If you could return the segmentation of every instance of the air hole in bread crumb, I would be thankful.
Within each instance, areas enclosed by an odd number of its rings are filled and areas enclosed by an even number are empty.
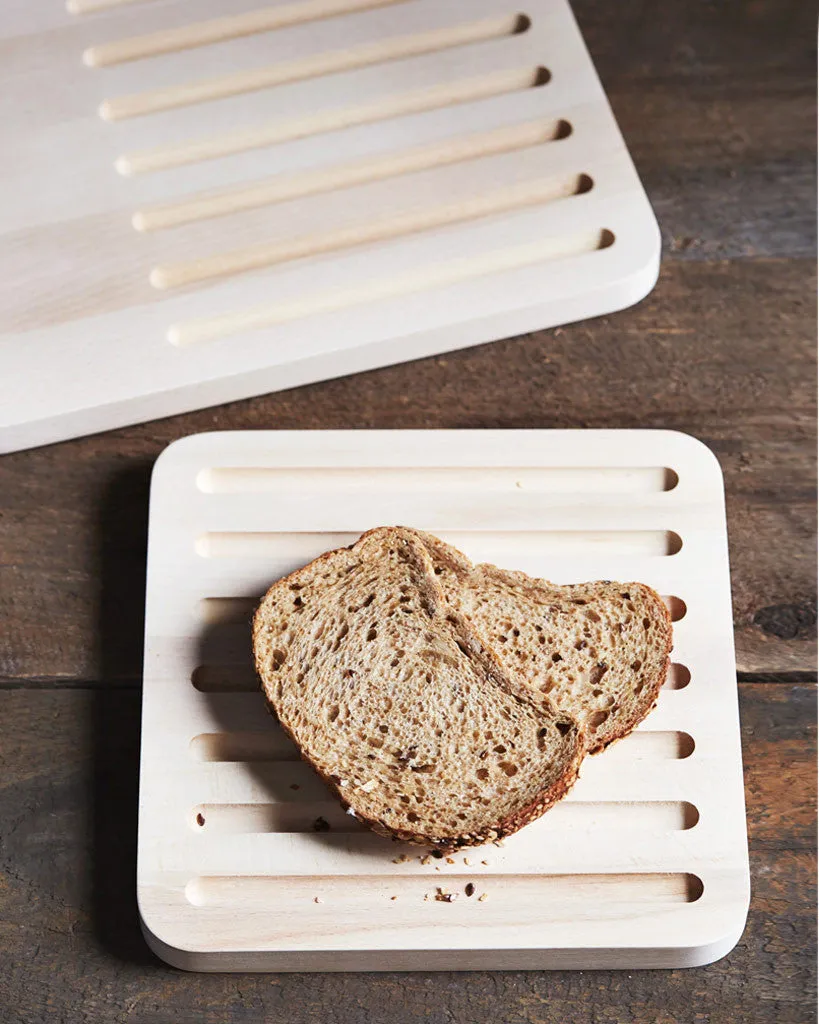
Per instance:
[[[589,681],[590,685],[595,686],[599,683],[608,670],[608,666],[605,662],[601,662],[592,667],[589,677]]]
[[[562,661],[564,661],[563,660],[562,656],[558,653],[554,653],[552,656],[552,662],[554,663],[558,663]]]
[[[598,697],[602,695],[603,691],[602,689],[596,688],[591,691],[593,697]]]
[[[421,819],[418,814],[412,811],[407,812],[407,820],[414,823],[417,822]]]
[[[377,637],[377,630],[374,628],[370,628],[366,636],[366,641],[374,641]]]
[[[635,660],[631,665],[631,669],[635,672],[639,671],[642,666],[641,660]]]
[[[338,718],[340,711],[339,705],[333,705],[328,712],[328,721],[333,722]]]
[[[651,627],[651,623],[650,619],[646,617],[642,620],[643,628],[647,630]]]
[[[506,776],[510,778],[517,774],[518,770],[517,766],[516,766],[510,762],[500,762],[499,766]]]
[[[609,711],[596,711],[589,716],[589,726],[593,729],[599,728],[606,720],[609,716]]]
[[[585,640],[580,640],[574,645],[576,650],[582,650],[588,647],[588,642]]]
[[[572,603],[578,606],[584,606],[588,603],[584,600],[578,599],[573,599]]]
[[[271,669],[276,672],[284,663],[286,659],[286,652],[276,648],[272,653],[272,658]]]
[[[503,754],[507,752],[507,748],[502,745],[498,745],[493,748],[496,753]]]
[[[563,721],[559,721],[556,723],[556,727],[559,733],[563,736],[567,735],[573,725],[569,722]]]
[[[584,613],[587,619],[592,622],[600,622],[601,618],[599,614],[591,609]]]
[[[476,776],[479,780],[484,781],[488,780],[489,776],[489,771],[485,768],[480,768],[476,770]]]

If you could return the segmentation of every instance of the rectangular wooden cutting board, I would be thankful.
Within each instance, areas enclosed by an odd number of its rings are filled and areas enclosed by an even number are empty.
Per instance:
[[[69,0],[68,10],[51,0],[10,5],[0,24],[0,187],[0,451],[14,450],[419,357],[613,311],[643,298],[657,279],[660,245],[658,228],[566,0],[536,0],[520,9],[503,0],[292,0],[262,6],[255,0]]]
[[[675,967],[705,964],[729,952],[742,932],[748,907],[749,880],[723,485],[718,462],[704,446],[686,435],[662,431],[260,431],[195,435],[169,446],[157,463],[152,484],[148,567],[137,896],[147,941],[168,962],[193,970],[330,970]],[[644,581],[663,594],[674,620],[673,666],[657,707],[633,735],[583,763],[580,780],[564,802],[498,847],[492,845],[440,859],[368,833],[343,811],[273,723],[258,690],[250,658],[250,614],[269,583],[331,547],[353,542],[368,527],[399,523],[431,530],[472,556],[566,583],[601,578]],[[438,888],[459,894],[451,904],[434,899]]]

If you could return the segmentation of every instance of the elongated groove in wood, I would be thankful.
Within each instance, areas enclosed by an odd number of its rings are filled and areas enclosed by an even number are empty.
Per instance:
[[[418,907],[414,912],[425,917],[440,913],[449,924],[457,917],[469,915],[470,919],[479,920],[485,904],[462,895],[467,883],[474,880],[475,874],[432,875],[420,872],[413,875],[345,875],[341,884],[332,876],[281,876],[241,875],[206,876],[190,879],[185,888],[186,899],[192,906],[227,906],[249,913],[269,913],[274,907],[278,914],[289,910],[320,915],[337,915],[341,908],[366,909],[385,903],[389,906],[393,894],[400,897],[392,906],[403,914],[411,912],[410,901]],[[634,904],[662,905],[697,902],[705,892],[701,880],[694,874],[648,872],[627,874],[521,875],[489,876],[484,884],[490,900],[542,900],[551,919],[601,904],[622,906],[631,912]],[[462,894],[451,903],[424,900],[424,894],[434,894],[437,886]]]
[[[190,812],[189,823],[192,829],[203,834],[328,833],[342,834],[362,832],[364,826],[342,810],[338,802],[314,802],[300,804],[287,802],[261,803],[207,803],[198,805]],[[697,808],[688,801],[580,801],[564,800],[548,811],[548,824],[561,830],[608,831],[633,830],[651,832],[686,831],[696,826],[700,816]],[[478,871],[489,873],[487,867],[476,867]]]
[[[252,667],[247,664],[202,664],[196,667],[191,674],[191,683],[196,690],[203,693],[255,693],[259,691],[259,681]],[[687,666],[675,662],[670,667],[664,686],[665,690],[681,690],[691,683],[691,674]]]
[[[340,492],[367,493],[373,491],[406,494],[432,489],[437,493],[531,492],[567,495],[580,494],[647,494],[672,491],[679,482],[678,473],[667,467],[554,467],[550,466],[470,467],[426,467],[397,469],[389,466],[371,466],[358,468],[318,465],[310,468],[214,467],[201,470],[196,476],[196,486],[201,493],[240,495],[283,492],[334,494]],[[280,534],[285,544],[299,535]]]
[[[586,255],[614,245],[614,234],[606,228],[563,237],[542,239],[536,242],[420,268],[400,275],[338,290],[305,295],[289,301],[252,307],[223,314],[181,322],[170,327],[167,336],[169,343],[181,346],[223,338],[248,331],[271,327],[310,316],[332,312],[455,284],[490,275],[534,265],[552,259]]]
[[[259,732],[232,732],[202,733],[192,738],[189,745],[190,755],[197,761],[226,763],[237,762],[300,762],[299,754],[295,747],[280,729],[269,725],[267,730]],[[259,704],[259,715],[264,723],[264,707],[260,695]]]
[[[539,531],[534,536],[540,552],[559,554],[595,552],[607,555],[632,555],[636,557],[671,557],[682,549],[682,539],[672,531],[555,531]],[[199,536],[196,542],[196,551],[200,556],[208,558],[256,558],[282,553],[281,535],[276,533],[250,532],[210,532]]]
[[[190,756],[196,761],[226,763],[292,762],[302,766],[297,750],[282,731],[265,722],[268,727],[262,731],[202,733],[192,738],[189,745]],[[690,757],[695,748],[694,739],[687,733],[676,730],[638,730],[610,747],[604,754],[607,761],[661,760],[681,760]],[[264,722],[264,710],[260,697],[259,718]],[[288,792],[287,799],[299,799]]]
[[[391,6],[407,0],[304,0],[296,3],[267,7],[205,21],[187,24],[149,34],[97,45],[85,50],[83,60],[88,67],[103,67],[168,53],[210,45],[246,36],[346,14]]]
[[[549,79],[549,72],[543,67],[506,69],[495,73],[380,98],[349,107],[331,110],[286,121],[267,122],[253,127],[185,141],[178,144],[124,154],[115,161],[116,171],[125,176],[154,172],[201,161],[213,159],[314,135],[401,116],[443,108],[544,85]]]
[[[391,61],[426,55],[520,33],[529,27],[529,20],[519,14],[509,14],[393,38],[387,38],[359,46],[322,53],[288,62],[243,70],[148,91],[105,99],[98,110],[104,120],[117,121],[224,98],[326,75],[364,68]]]
[[[151,2],[151,0],[66,0],[66,10],[71,14],[79,15],[93,13],[133,4]]]
[[[591,178],[585,174],[572,174],[559,178],[523,182],[517,185],[508,185],[494,192],[466,197],[440,206],[421,208],[389,217],[366,221],[336,230],[237,249],[191,260],[157,266],[150,272],[150,282],[156,288],[165,290],[245,273],[281,263],[389,240],[530,207],[542,205],[588,192],[592,187]]]
[[[212,624],[235,624],[248,622],[260,601],[261,597],[214,597],[202,598],[198,604],[199,615],[204,622]],[[674,596],[663,596],[663,600],[667,607],[673,621],[679,621],[685,616],[687,609],[684,601]],[[350,535],[354,540],[357,534]]]
[[[515,151],[568,137],[572,130],[569,122],[562,120],[530,122],[472,135],[450,139],[443,143],[392,153],[386,156],[298,174],[276,176],[223,190],[201,193],[173,202],[148,207],[133,214],[132,225],[137,231],[147,232],[161,230],[257,208],[289,200],[328,192],[421,171]]]

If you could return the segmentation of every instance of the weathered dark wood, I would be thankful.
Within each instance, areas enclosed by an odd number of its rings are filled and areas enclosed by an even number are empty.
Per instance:
[[[3,522],[0,612],[8,634],[0,652],[0,674],[8,678],[133,681],[139,677],[148,484],[152,460],[168,442],[188,433],[216,428],[463,427],[664,427],[690,432],[713,447],[726,474],[739,669],[744,672],[815,672],[815,370],[814,269],[809,261],[754,260],[721,263],[681,262],[666,264],[656,291],[640,305],[615,316],[495,344],[11,456],[0,459],[0,506]]]
[[[752,906],[748,927],[738,947],[721,962],[695,971],[545,973],[529,972],[393,975],[216,976],[183,974],[163,966],[146,950],[138,931],[134,898],[139,702],[137,690],[0,690],[0,734],[3,738],[0,778],[0,959],[0,1019],[28,1024],[40,1021],[163,1024],[170,1020],[208,1024],[286,1020],[292,1024],[431,1021],[435,1024],[496,1020],[518,1024],[573,1024],[629,1020],[639,1024],[701,1020],[808,1024],[815,1008],[815,687],[743,684],[741,698],[753,880]]]

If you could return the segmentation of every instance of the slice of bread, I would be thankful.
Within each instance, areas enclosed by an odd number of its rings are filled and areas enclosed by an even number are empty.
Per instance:
[[[565,794],[575,780],[584,751],[583,734],[570,716],[556,712],[550,700],[515,681],[462,616],[447,606],[425,547],[410,530],[383,527],[369,532],[350,548],[330,552],[273,585],[260,604],[252,624],[256,665],[269,706],[299,749],[355,816],[378,832],[407,841],[446,848],[479,844],[508,835],[538,816]]]
[[[430,534],[415,531],[429,551],[447,602],[466,616],[488,644],[492,646],[509,674],[519,678],[533,690],[548,695],[558,709],[572,716],[586,732],[589,753],[596,753],[633,730],[655,705],[667,673],[672,642],[671,619],[661,597],[645,584],[604,581],[562,586],[490,565],[473,565],[463,553]]]

